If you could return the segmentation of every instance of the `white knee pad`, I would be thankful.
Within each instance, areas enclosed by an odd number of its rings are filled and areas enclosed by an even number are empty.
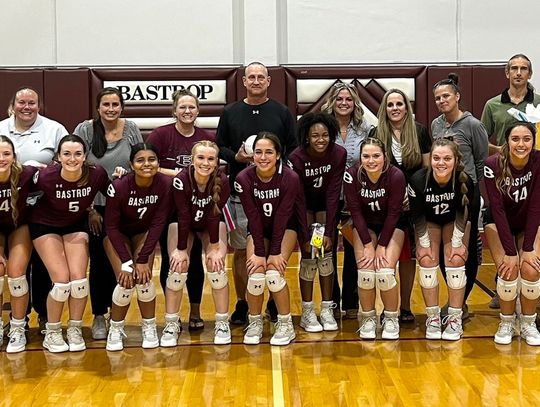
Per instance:
[[[148,283],[143,285],[141,284],[136,284],[137,293],[137,297],[139,301],[144,302],[149,302],[155,299],[156,297],[156,291],[154,283],[151,281]]]
[[[247,285],[247,289],[249,293],[255,296],[259,296],[259,295],[263,294],[266,280],[266,278],[265,274],[261,273],[254,273],[249,276]]]
[[[89,286],[88,280],[89,279],[85,278],[83,279],[75,280],[71,282],[71,295],[72,297],[77,299],[84,298],[88,296]]]
[[[301,259],[300,266],[300,270],[299,275],[302,280],[311,282],[314,281],[315,276],[318,269],[317,263],[317,259]]]
[[[323,257],[318,259],[318,267],[320,276],[327,276],[331,275],[334,271],[333,261],[333,257],[332,253],[329,253]]]
[[[51,298],[56,301],[59,302],[65,302],[69,297],[71,290],[71,284],[69,283],[54,283],[53,287],[50,292]]]
[[[3,290],[4,286],[5,276],[0,276],[0,295],[2,295],[3,294]]]
[[[521,280],[521,294],[526,298],[530,300],[535,300],[539,298],[540,296],[540,280],[534,281],[534,282],[522,279]]]
[[[266,281],[269,291],[274,292],[278,292],[282,290],[286,285],[286,281],[282,275],[276,270],[267,270],[266,275]]]
[[[438,276],[439,266],[431,267],[425,267],[419,266],[420,282],[420,286],[423,288],[429,289],[437,287],[439,284],[438,280]]]
[[[357,283],[359,288],[367,290],[370,290],[375,288],[375,272],[371,270],[363,269],[358,269],[358,279]]]
[[[8,285],[10,293],[12,297],[21,297],[28,293],[29,289],[27,280],[25,275],[13,278],[8,277]],[[0,293],[2,292],[0,289]]]
[[[512,301],[517,298],[518,288],[518,279],[510,281],[506,281],[499,277],[497,280],[497,293],[500,299],[504,301]]]
[[[446,267],[446,279],[448,287],[452,289],[460,289],[465,288],[467,279],[465,272],[465,266],[458,267]]]
[[[226,271],[222,270],[221,272],[207,272],[206,274],[207,278],[210,283],[211,287],[214,289],[221,289],[225,287],[227,285],[228,281],[228,276]]]
[[[134,289],[132,288],[128,289],[121,286],[121,285],[117,284],[113,292],[112,300],[115,305],[122,307],[129,305],[131,301],[132,296]]]
[[[173,291],[179,291],[183,289],[186,283],[188,275],[187,273],[181,273],[173,272],[168,275],[166,282],[166,287]]]
[[[382,291],[386,291],[390,290],[396,286],[397,282],[395,278],[395,270],[391,268],[381,268],[376,274],[376,284],[378,289]]]

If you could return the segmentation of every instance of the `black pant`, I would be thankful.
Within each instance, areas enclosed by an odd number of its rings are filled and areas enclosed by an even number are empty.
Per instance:
[[[204,281],[204,271],[202,263],[202,244],[199,238],[194,234],[193,244],[190,255],[190,264],[188,270],[188,276],[186,284],[190,303],[199,304],[201,303]],[[160,282],[163,290],[165,293],[166,282],[169,271],[169,257],[167,247],[168,226],[167,225],[160,238],[161,254],[162,259],[160,273]]]
[[[52,287],[52,282],[48,272],[43,262],[35,249],[33,249],[30,261],[26,271],[26,277],[29,283],[29,289],[30,293],[27,311],[29,315],[32,309],[41,317],[47,319],[47,306],[46,306],[48,294]]]
[[[89,247],[90,263],[89,274],[90,296],[93,315],[103,315],[107,313],[109,307],[112,307],[112,295],[117,282],[114,272],[104,249],[103,242],[105,235],[103,230],[99,237],[90,232],[89,239]],[[104,218],[105,206],[93,206]]]
[[[478,237],[479,233],[478,228],[478,221],[480,210],[480,192],[478,184],[475,184],[473,198],[469,205],[470,219],[471,225],[468,248],[468,257],[465,263],[467,281],[466,284],[464,301],[465,303],[474,286],[478,272]],[[446,277],[444,261],[440,261],[440,267],[445,279]],[[440,259],[444,259],[444,248],[441,244]]]
[[[343,287],[341,293],[337,274],[337,237],[334,242],[334,256],[333,260],[336,273],[334,281],[332,296],[332,301],[339,305],[341,299],[341,307],[343,310],[359,308],[359,302],[357,282],[357,268],[353,246],[345,239],[343,239],[343,248],[344,252],[342,273]]]

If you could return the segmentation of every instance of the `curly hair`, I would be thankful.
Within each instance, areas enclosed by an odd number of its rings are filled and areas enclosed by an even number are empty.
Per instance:
[[[329,114],[321,112],[313,112],[304,114],[298,121],[297,126],[297,139],[301,146],[305,147],[309,146],[309,135],[311,127],[317,124],[321,124],[327,128],[330,140],[329,147],[334,144],[339,132],[339,126],[335,117]]]

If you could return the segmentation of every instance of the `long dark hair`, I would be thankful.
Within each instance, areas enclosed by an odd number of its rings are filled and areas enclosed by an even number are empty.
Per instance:
[[[73,134],[68,134],[60,139],[57,149],[56,154],[56,160],[59,161],[59,158],[63,144],[67,142],[73,142],[81,144],[84,152],[85,156],[87,155],[87,151],[86,144],[80,136]],[[87,185],[89,180],[90,166],[86,158],[82,166],[82,173],[81,177],[77,183],[77,186],[80,187]]]
[[[103,157],[107,149],[108,144],[105,135],[105,129],[98,111],[103,97],[109,95],[116,95],[119,99],[122,110],[124,109],[124,100],[122,94],[119,89],[112,87],[106,87],[100,91],[96,97],[96,116],[93,122],[92,152],[95,157],[99,158]]]

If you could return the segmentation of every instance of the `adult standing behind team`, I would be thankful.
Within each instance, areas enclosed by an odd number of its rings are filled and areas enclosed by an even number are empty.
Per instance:
[[[196,126],[195,123],[199,113],[199,99],[189,90],[181,89],[173,93],[172,115],[177,120],[173,123],[156,128],[148,137],[147,142],[152,144],[158,153],[160,164],[159,172],[172,177],[176,176],[180,171],[190,167],[192,160],[192,148],[198,142],[205,140],[214,141],[214,135]],[[204,278],[202,259],[202,245],[198,236],[194,236],[191,254],[192,260],[189,267],[187,283],[186,283],[190,304],[189,331],[204,329],[204,323],[200,315],[200,305],[202,297]],[[177,235],[178,224],[176,214],[172,214],[169,220],[169,226],[165,228],[160,238],[161,256],[160,282],[165,294],[166,291],[166,282],[169,275],[169,254],[167,250],[171,237]]]
[[[284,158],[298,145],[294,132],[294,120],[287,107],[268,97],[268,91],[271,81],[267,68],[261,62],[253,62],[246,66],[243,78],[243,83],[246,89],[246,97],[242,100],[226,106],[218,124],[216,141],[220,149],[220,157],[229,163],[229,181],[232,187],[238,173],[253,161],[253,155],[245,151],[244,143],[248,137],[266,131],[277,135],[283,148],[282,157]],[[248,307],[246,300],[247,275],[246,264],[247,219],[239,199],[238,195],[231,195],[230,202],[231,212],[237,228],[229,234],[229,244],[234,248],[233,271],[237,300],[236,308],[231,317],[231,323],[236,324],[246,324]]]
[[[540,103],[540,95],[534,92],[534,88],[530,82],[533,73],[531,60],[524,54],[516,54],[510,58],[505,68],[505,74],[509,81],[509,87],[505,89],[502,93],[488,100],[485,104],[481,118],[490,138],[490,155],[500,151],[502,146],[505,142],[505,131],[512,125],[519,121],[507,112],[508,109],[514,108],[524,112],[527,104],[532,104],[535,106]]]
[[[505,74],[509,81],[509,86],[500,94],[488,100],[484,107],[481,120],[485,127],[490,138],[489,151],[493,154],[500,151],[505,142],[505,133],[508,128],[518,122],[512,115],[508,114],[507,109],[514,108],[524,112],[528,104],[532,104],[536,107],[540,102],[540,96],[534,92],[534,88],[530,82],[533,73],[532,64],[529,58],[523,54],[516,54],[510,58],[505,68]],[[496,293],[490,302],[489,307],[496,309],[500,308],[499,298]]]
[[[88,146],[88,161],[103,167],[111,179],[116,168],[121,166],[127,173],[131,168],[129,159],[132,146],[143,141],[140,131],[135,123],[120,117],[124,107],[124,102],[121,92],[116,88],[106,87],[97,94],[96,101],[97,117],[93,120],[84,121],[75,128],[74,133],[82,138]],[[92,326],[92,338],[98,340],[107,338],[107,329],[104,316],[112,305],[112,296],[116,283],[115,275],[108,259],[103,249],[103,240],[105,236],[103,225],[105,210],[105,195],[98,193],[94,201],[93,209],[89,213],[89,227],[91,233],[89,237],[90,273],[89,271],[90,297],[94,318]]]
[[[25,86],[17,90],[10,101],[8,108],[8,118],[0,122],[0,133],[9,137],[13,142],[19,162],[24,165],[32,165],[38,167],[44,167],[52,162],[60,138],[69,133],[62,124],[40,115],[39,112],[42,106],[39,94],[32,88]],[[27,277],[30,282],[30,300],[34,309],[38,314],[38,318],[41,328],[44,328],[47,318],[46,300],[52,283],[46,270],[41,260],[34,250],[31,260],[31,272],[27,270]]]
[[[465,293],[462,319],[468,319],[468,309],[466,301],[473,287],[478,271],[478,247],[477,243],[478,233],[477,225],[480,209],[480,194],[479,183],[483,178],[483,169],[488,150],[488,137],[485,126],[469,112],[461,110],[459,103],[461,96],[458,84],[458,76],[454,74],[449,74],[447,79],[441,80],[434,85],[433,90],[436,105],[441,115],[433,120],[431,128],[434,141],[441,137],[452,136],[462,155],[465,171],[474,183],[473,199],[470,203],[471,223],[475,227],[471,227],[468,249],[469,254],[466,263],[466,269],[467,283]]]
[[[333,115],[337,120],[339,127],[339,132],[335,142],[346,149],[347,153],[346,169],[350,168],[360,160],[360,145],[367,137],[372,128],[365,120],[361,100],[355,87],[349,84],[338,82],[333,86],[326,102],[321,106],[321,111]],[[334,316],[337,318],[341,317],[341,309],[345,310],[345,318],[352,319],[357,319],[359,301],[357,283],[357,270],[353,246],[347,240],[343,239],[342,289],[340,290],[337,274],[334,279],[332,301],[338,305],[334,310]],[[343,192],[340,198],[340,207],[343,211],[345,205]],[[333,251],[337,253],[337,240],[335,238]],[[337,270],[337,256],[334,256],[334,269]]]

